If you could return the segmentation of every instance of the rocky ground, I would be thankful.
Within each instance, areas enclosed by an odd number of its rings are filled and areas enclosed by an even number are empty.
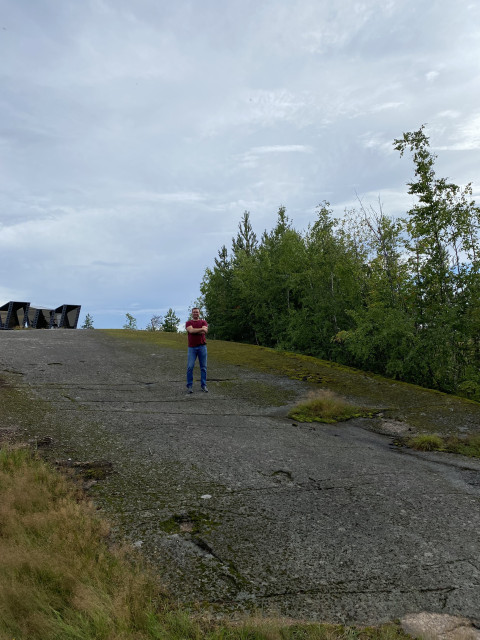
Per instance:
[[[392,436],[376,433],[363,421],[332,425],[296,423],[286,417],[287,406],[305,393],[308,383],[246,368],[241,362],[226,364],[211,360],[209,367],[209,394],[202,394],[197,383],[192,397],[184,394],[186,352],[111,335],[101,331],[0,331],[0,374],[10,389],[20,391],[26,407],[4,418],[4,428],[42,448],[48,458],[81,477],[94,500],[113,519],[115,536],[125,537],[154,563],[169,589],[183,602],[202,602],[218,612],[251,606],[288,616],[347,623],[379,623],[422,611],[462,616],[480,624],[480,461],[447,454],[417,453],[393,445]],[[385,433],[397,433],[408,427],[402,421],[384,420]]]

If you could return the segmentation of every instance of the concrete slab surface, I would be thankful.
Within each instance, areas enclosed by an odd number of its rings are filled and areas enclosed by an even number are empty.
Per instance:
[[[418,454],[394,447],[390,437],[365,430],[357,423],[301,425],[285,417],[286,410],[236,395],[230,390],[245,381],[282,388],[289,399],[305,393],[305,383],[216,362],[209,362],[209,394],[201,394],[197,380],[193,396],[185,396],[186,352],[113,337],[102,331],[2,331],[0,335],[0,374],[11,384],[49,404],[36,425],[18,433],[27,438],[51,436],[53,444],[44,451],[51,460],[109,460],[114,472],[90,487],[90,494],[115,522],[115,535],[126,537],[154,563],[167,586],[181,602],[201,601],[219,610],[253,606],[287,616],[343,623],[379,623],[424,611],[465,617],[480,624],[480,461],[447,454]]]

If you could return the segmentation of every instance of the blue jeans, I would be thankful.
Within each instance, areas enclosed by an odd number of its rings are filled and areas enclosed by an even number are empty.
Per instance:
[[[207,345],[200,345],[196,347],[188,347],[187,372],[187,387],[193,387],[193,371],[196,359],[198,356],[201,374],[201,386],[206,387],[207,371]]]

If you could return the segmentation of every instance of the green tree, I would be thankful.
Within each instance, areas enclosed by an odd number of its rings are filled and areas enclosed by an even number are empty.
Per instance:
[[[255,334],[261,344],[288,348],[291,346],[290,329],[295,320],[296,313],[301,306],[300,289],[305,263],[305,244],[301,234],[294,229],[286,213],[285,207],[281,206],[277,213],[277,222],[272,231],[263,233],[256,255],[255,268],[252,274],[251,290],[254,294],[252,300],[254,311],[253,321]]]
[[[130,330],[137,330],[137,322],[136,318],[131,315],[130,313],[126,313],[126,321],[124,325],[123,324],[123,329]]]
[[[178,325],[180,322],[180,318],[176,315],[174,310],[170,307],[164,317],[162,327],[163,331],[168,332],[174,333],[178,332]]]
[[[406,226],[409,237],[407,244],[413,286],[415,319],[419,339],[423,377],[420,383],[450,391],[454,390],[464,381],[473,359],[478,358],[479,346],[478,339],[480,246],[479,233],[480,211],[471,198],[471,184],[463,189],[443,178],[437,178],[434,169],[436,156],[430,152],[429,141],[423,126],[417,131],[404,133],[403,137],[394,141],[395,148],[402,157],[406,150],[412,151],[416,177],[409,184],[409,193],[419,199],[409,211]]]
[[[224,339],[252,342],[263,345],[297,350],[447,391],[458,390],[473,398],[480,398],[480,210],[472,199],[471,184],[463,188],[435,176],[434,167],[436,156],[430,152],[428,138],[423,127],[393,142],[402,156],[409,149],[413,155],[415,174],[409,185],[409,193],[417,199],[405,218],[396,220],[384,214],[380,201],[378,209],[360,204],[360,209],[347,211],[341,223],[334,218],[328,203],[319,204],[315,220],[303,234],[294,229],[284,207],[279,208],[275,228],[264,232],[258,242],[251,225],[249,211],[244,212],[229,255],[225,246],[221,248],[212,268],[206,269],[201,288],[211,335]]]
[[[250,220],[250,212],[245,211],[238,226],[238,232],[236,237],[232,239],[232,252],[235,259],[240,257],[241,255],[252,256],[255,252],[257,248],[257,237],[253,230]]]
[[[309,226],[305,238],[306,252],[301,291],[302,309],[301,315],[292,330],[296,333],[296,343],[301,350],[330,359],[343,360],[344,346],[333,338],[338,332],[347,330],[353,326],[353,321],[348,313],[349,309],[357,308],[361,301],[361,285],[363,274],[364,253],[352,239],[350,235],[334,218],[328,201],[317,206],[315,223]]]
[[[252,294],[252,288],[253,284],[252,277],[256,269],[258,253],[258,242],[250,221],[250,213],[245,211],[238,225],[238,232],[236,237],[232,238],[231,263],[231,275],[229,293],[231,312],[229,330],[232,340],[248,342],[257,342],[255,331],[255,306]]]
[[[337,334],[336,341],[342,343],[352,358],[351,364],[369,370],[386,374],[395,378],[405,378],[416,375],[415,347],[416,341],[415,324],[407,304],[410,287],[410,281],[407,264],[401,255],[405,252],[403,236],[404,227],[400,221],[393,220],[385,215],[380,202],[378,209],[364,207],[360,200],[360,210],[356,212],[358,233],[363,247],[363,260],[361,280],[361,303],[347,307],[354,326]]]
[[[218,339],[230,340],[235,339],[235,332],[233,320],[233,310],[234,306],[232,285],[233,273],[234,268],[229,258],[227,249],[224,244],[218,252],[218,256],[214,260],[214,264],[213,269],[207,268],[202,281],[200,289],[204,301],[206,312],[206,318],[209,324],[209,335]]]
[[[94,323],[93,317],[89,314],[87,312],[83,325],[80,327],[83,329],[94,329],[94,328],[93,321]]]

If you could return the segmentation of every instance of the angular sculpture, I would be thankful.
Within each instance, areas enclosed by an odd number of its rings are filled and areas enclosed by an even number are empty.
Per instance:
[[[11,301],[0,307],[0,329],[12,329],[18,327],[24,327],[27,321],[27,319],[30,303],[26,302],[19,302]]]
[[[54,311],[51,309],[30,307],[27,324],[28,327],[38,329],[51,328],[53,325],[53,319]]]
[[[58,319],[58,327],[76,329],[80,313],[81,307],[80,305],[69,305],[65,304],[55,309],[55,313]]]
[[[19,302],[11,301],[0,307],[0,329],[13,329],[17,327],[24,328],[24,327],[40,329],[45,328],[59,328],[76,329],[81,309],[81,305],[70,305],[64,304],[54,309],[39,308],[33,307],[27,302]]]

